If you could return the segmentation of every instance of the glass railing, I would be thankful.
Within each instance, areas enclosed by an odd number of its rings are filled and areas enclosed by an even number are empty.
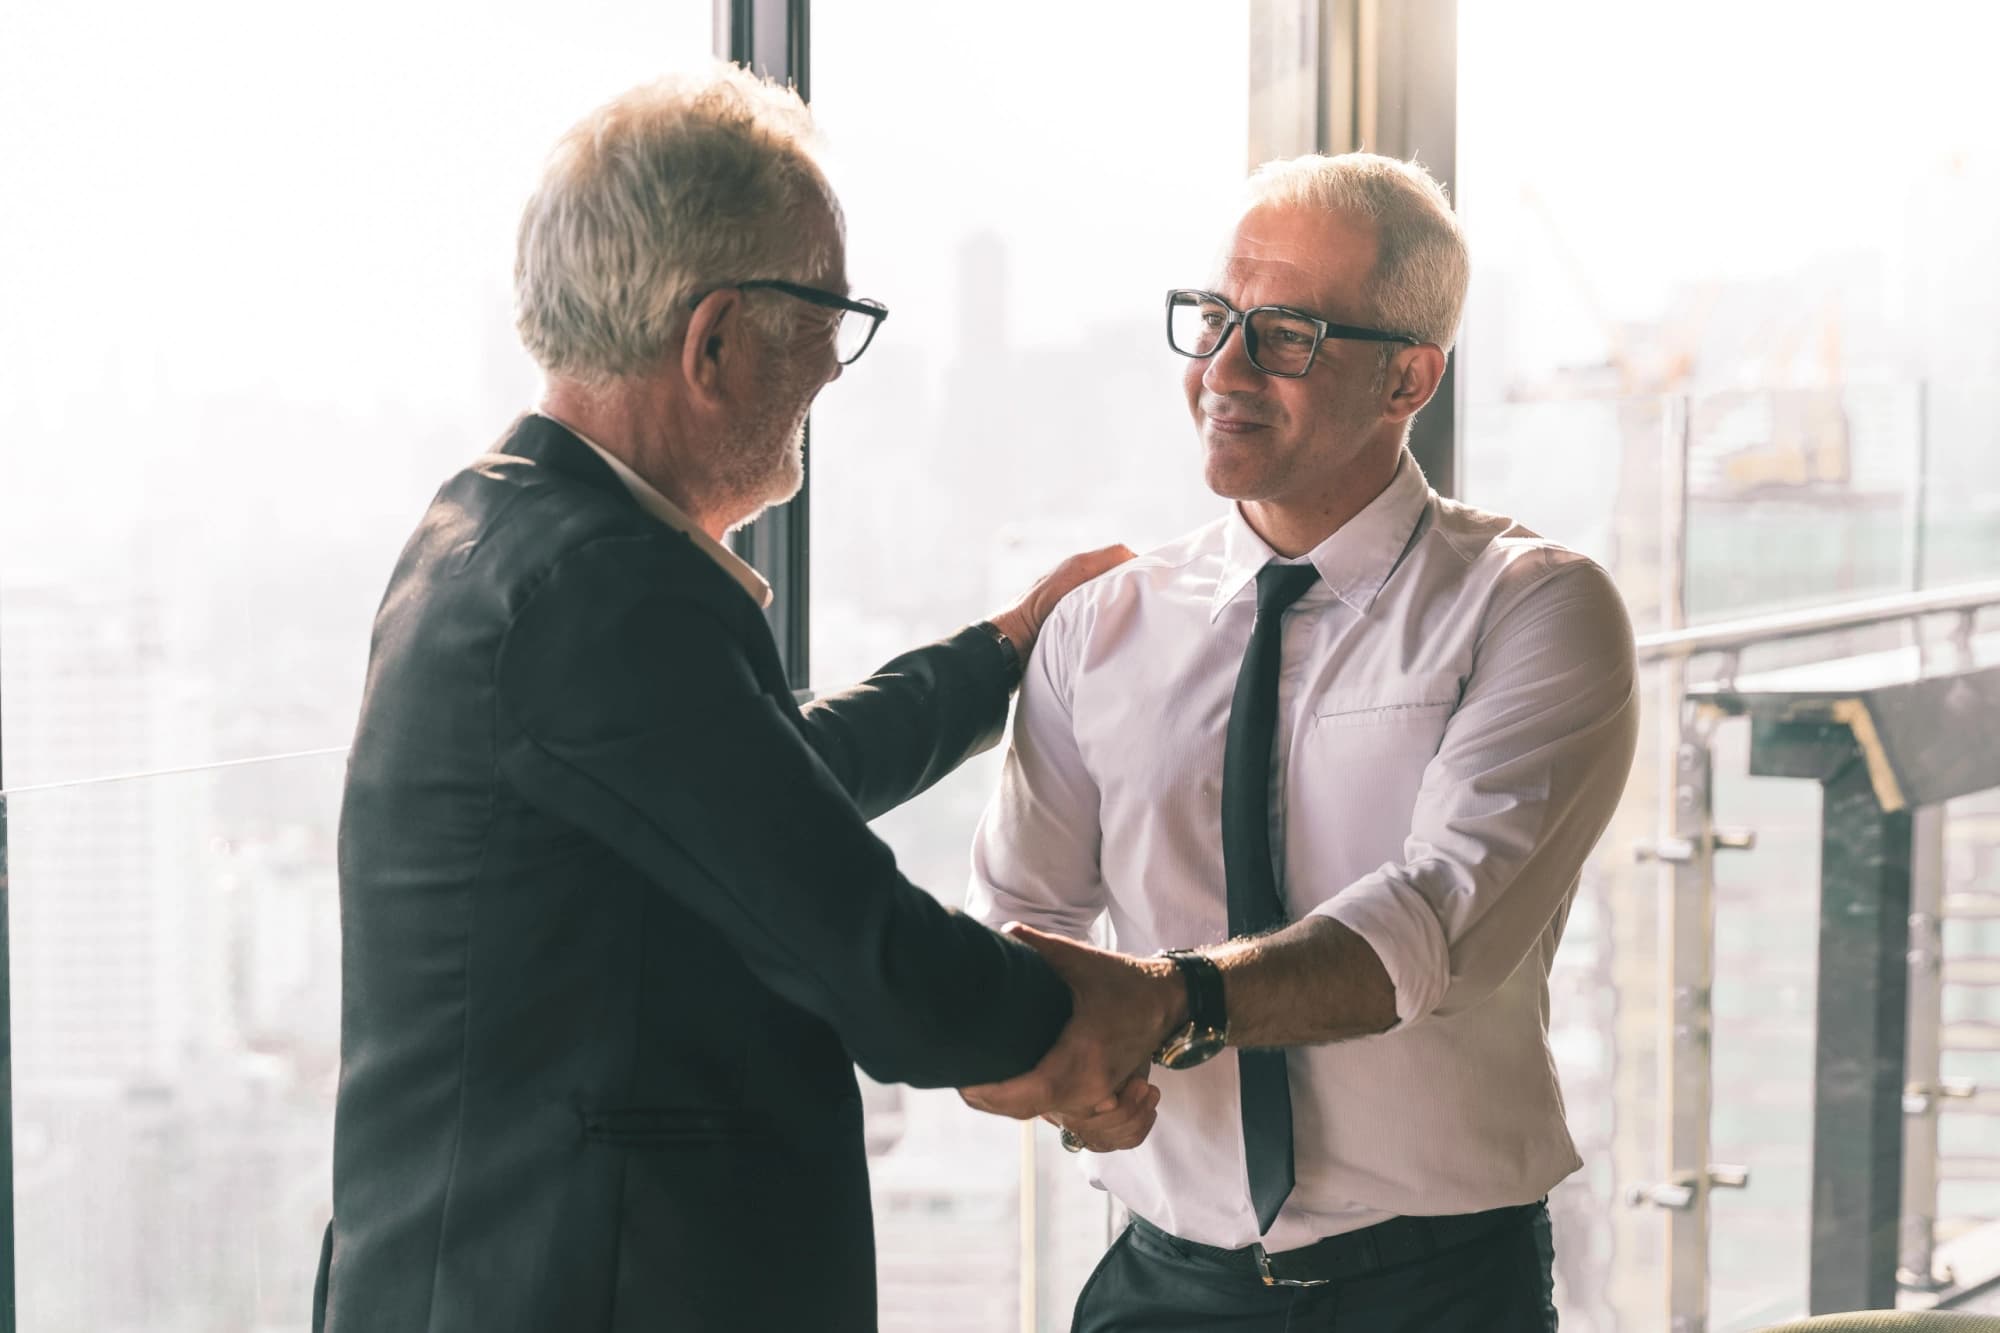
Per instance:
[[[321,1233],[329,1214],[332,1116],[339,1052],[339,945],[334,840],[343,757],[332,753],[14,791],[0,798],[0,861],[6,872],[11,990],[15,1271],[19,1327],[43,1333],[101,1333],[108,1329],[203,1330],[207,1333],[274,1333],[305,1325]]]
[[[1969,631],[2000,626],[2000,609],[1979,619],[1896,620],[1682,660],[1657,655],[1641,668],[1647,719],[1625,800],[1588,866],[1552,978],[1552,1034],[1572,1126],[1587,1166],[1552,1195],[1564,1330],[1745,1329],[1807,1311],[1812,1289],[1822,794],[1815,782],[1751,775],[1752,720],[1715,716],[1698,733],[1682,725],[1690,693],[1717,679],[1747,684],[1774,670],[1816,663],[1835,680],[1860,656],[1923,644],[1909,675],[1939,675],[1966,663],[1954,646]],[[1468,501],[1514,514],[1603,562],[1620,582],[1642,640],[1680,628],[1842,604],[2000,573],[2000,481],[1927,475],[1923,391],[1914,385],[1872,385],[1824,391],[1488,406],[1468,413],[1463,467]],[[1936,1235],[1940,1245],[2000,1216],[2000,1132],[1982,1096],[1943,1098]],[[2000,1072],[2000,1038],[1975,1053],[1991,985],[1980,961],[2000,932],[1945,917],[1943,1081],[1954,1089]],[[1989,793],[1946,802],[1940,817],[1946,899],[1964,907],[2000,887],[2000,799]],[[1693,881],[1673,863],[1679,744],[1707,743],[1710,813],[1723,845],[1694,849],[1712,918],[1672,908]],[[1707,1178],[1694,1190],[1675,1168],[1695,1123],[1704,1126]],[[1713,959],[1705,978],[1684,956],[1706,928]]]

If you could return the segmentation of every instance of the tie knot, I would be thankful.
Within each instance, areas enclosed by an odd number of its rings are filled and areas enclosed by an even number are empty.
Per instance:
[[[1318,572],[1312,564],[1287,565],[1274,562],[1266,563],[1257,573],[1257,610],[1260,617],[1278,615],[1287,609],[1318,581]]]

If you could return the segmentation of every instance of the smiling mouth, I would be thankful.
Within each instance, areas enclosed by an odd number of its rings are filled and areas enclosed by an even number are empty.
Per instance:
[[[1242,418],[1219,417],[1211,416],[1205,419],[1209,429],[1222,434],[1245,434],[1268,428],[1268,423]]]

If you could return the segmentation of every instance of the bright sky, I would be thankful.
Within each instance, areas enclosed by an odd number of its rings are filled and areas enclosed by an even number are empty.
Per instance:
[[[553,9],[541,0],[362,0],[331,8],[194,0],[173,6],[13,5],[0,51],[0,292],[0,411],[32,425],[117,407],[142,420],[152,399],[250,391],[300,403],[438,400],[475,412],[499,362],[524,375],[506,320],[514,219],[546,149],[563,127],[612,91],[710,50],[711,0],[584,0]],[[1979,0],[1911,0],[1897,5],[1759,0],[1463,0],[1460,189],[1482,267],[1519,271],[1540,298],[1521,313],[1515,356],[1554,362],[1588,353],[1595,334],[1557,262],[1549,225],[1520,201],[1531,183],[1604,302],[1621,316],[1650,314],[1673,286],[1692,277],[1764,273],[1830,250],[1907,241],[1910,183],[1956,162],[1992,172],[2000,126],[1990,67],[2000,8]],[[1201,275],[1218,229],[1213,180],[1242,154],[1247,29],[1244,0],[1034,0],[986,9],[916,0],[822,0],[814,7],[815,79],[837,179],[852,197],[854,281],[898,308],[897,334],[933,338],[951,325],[957,246],[982,226],[1005,236],[1020,337],[1153,304],[1167,256],[1186,255],[1173,280]]]
[[[710,50],[709,0],[645,4],[568,0],[558,8],[525,0],[356,0],[333,7],[274,5],[257,0],[199,0],[179,5],[53,5],[13,5],[0,51],[0,159],[10,205],[0,217],[0,288],[11,294],[0,320],[0,354],[41,381],[25,392],[46,400],[50,379],[87,384],[102,374],[106,355],[141,386],[159,377],[229,387],[260,384],[309,397],[427,392],[461,378],[486,348],[466,335],[467,306],[495,302],[504,329],[514,223],[545,152],[568,123],[618,90]],[[0,379],[0,407],[16,398]]]
[[[1983,0],[1907,0],[1892,6],[1849,0],[1691,0],[1655,3],[1597,0],[1463,0],[1460,21],[1460,194],[1479,268],[1505,267],[1530,280],[1532,297],[1512,312],[1517,355],[1530,364],[1586,356],[1602,343],[1556,256],[1556,230],[1614,318],[1652,315],[1675,286],[1697,279],[1753,278],[1793,271],[1824,255],[1853,250],[1900,252],[1910,243],[1912,185],[1951,172],[1972,173],[1989,192],[2000,161],[2000,107],[1991,64],[2000,36],[2000,7]],[[1522,200],[1529,185],[1539,194],[1554,228]],[[1955,219],[1942,217],[1918,223],[1948,230]]]
[[[939,310],[953,302],[960,244],[981,229],[997,233],[1007,246],[1017,339],[1034,342],[1037,319],[1050,329],[1045,341],[1066,342],[1089,320],[1150,315],[1167,286],[1204,279],[1230,198],[1213,187],[1241,179],[1246,154],[1248,27],[1242,0],[1120,0],[1116,3],[1034,0],[987,8],[901,0],[820,0],[813,8],[814,107],[830,143],[830,172],[850,203],[852,279],[900,309]],[[1186,254],[1185,267],[1168,267],[1173,254]]]

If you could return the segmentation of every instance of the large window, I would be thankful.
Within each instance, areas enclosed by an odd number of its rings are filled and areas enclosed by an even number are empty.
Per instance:
[[[1063,554],[1120,540],[1142,549],[1214,517],[1216,501],[1201,486],[1197,445],[1161,321],[1166,288],[1205,281],[1246,163],[1248,9],[1184,0],[1136,8],[1033,1],[976,24],[959,8],[870,0],[823,0],[814,6],[812,92],[849,222],[848,272],[857,292],[883,299],[894,312],[866,357],[819,398],[812,430],[812,668],[821,682],[849,681],[898,651],[996,610]],[[1076,1288],[1105,1245],[1105,1207],[1064,1160],[1033,1172],[1042,1243],[1022,1268],[1019,1129],[966,1111],[951,1093],[876,1093],[875,1177],[884,1328],[940,1333],[1018,1328],[1023,1290],[1036,1293],[1040,1327],[1065,1328]],[[998,770],[991,754],[878,824],[913,879],[954,904],[965,891],[969,838]]]
[[[344,746],[352,729],[373,611],[398,549],[437,485],[532,405],[538,378],[512,333],[509,282],[514,224],[544,154],[564,127],[615,91],[711,51],[709,4],[463,2],[306,7],[194,0],[169,6],[12,6],[0,46],[0,416],[0,736],[9,795],[0,799],[9,895],[19,1325],[43,1333],[172,1328],[234,1333],[303,1327],[328,1197],[339,950],[332,859],[339,754],[264,757]],[[111,776],[181,767],[192,771],[116,783]]]
[[[515,222],[548,147],[575,118],[622,87],[710,53],[710,6],[593,1],[565,7],[557,42],[546,5],[457,2],[308,9],[204,0],[189,5],[120,7],[115,22],[85,6],[17,6],[0,49],[0,162],[10,204],[0,215],[0,411],[10,425],[0,449],[0,578],[11,612],[34,618],[1,637],[9,705],[7,780],[20,785],[344,743],[352,726],[371,614],[398,547],[438,484],[532,404],[539,378],[512,333],[510,280]],[[49,719],[42,667],[85,672],[138,717],[91,738],[39,738]]]
[[[709,55],[717,10],[777,18],[785,4],[365,0],[333,10],[193,0],[165,7],[14,6],[0,56],[0,848],[9,926],[18,1322],[41,1333],[151,1328],[247,1333],[301,1326],[327,1203],[339,998],[333,824],[375,604],[398,548],[437,485],[533,402],[538,377],[513,336],[508,279],[517,213],[556,134],[619,88]],[[2000,574],[2000,99],[1989,71],[2000,11],[1973,0],[1864,5],[1798,0],[1466,0],[1457,6],[1458,138],[1445,160],[1476,256],[1461,346],[1459,491],[1604,560],[1642,630]],[[1441,36],[1381,5],[1023,0],[1001,8],[884,0],[811,4],[811,90],[848,220],[851,281],[895,312],[865,359],[821,396],[812,424],[811,665],[828,685],[1000,607],[1065,553],[1122,539],[1143,551],[1215,516],[1159,310],[1166,287],[1204,281],[1250,155],[1252,100],[1299,94],[1298,120],[1393,126],[1396,76]],[[1716,871],[1713,1158],[1751,1166],[1752,1189],[1715,1195],[1705,1277],[1718,1333],[1801,1311],[1808,1251],[1819,810],[1812,790],[1748,776],[1744,723],[1715,733],[1715,810],[1759,839]],[[1647,751],[1573,909],[1552,986],[1553,1040],[1585,1169],[1556,1192],[1558,1294],[1569,1333],[1662,1328],[1669,1224],[1624,1194],[1660,1182],[1671,1005],[1657,880],[1632,851],[1658,836],[1674,681],[1649,669]],[[867,1087],[884,1329],[932,1333],[1061,1328],[1116,1219],[1046,1130],[971,1114],[950,1093]],[[994,753],[878,823],[912,878],[950,903],[963,896],[969,838],[998,771]],[[1999,1215],[2000,1121],[1987,1098],[1945,1120],[1939,1240]],[[1327,51],[1327,88],[1251,85],[1253,27],[1317,15],[1327,26],[1283,59]],[[1954,809],[1946,859],[1951,892],[2000,896],[1993,801]],[[1996,1081],[1990,986],[1949,991],[1943,1073]],[[1973,918],[1946,923],[1947,950],[1991,968],[1994,932]]]
[[[1627,5],[1534,0],[1460,6],[1459,201],[1475,253],[1474,287],[1462,343],[1465,404],[1460,461],[1466,499],[1505,511],[1600,558],[1616,573],[1641,632],[2000,574],[2000,325],[2000,102],[1989,69],[2000,20],[1988,6],[1939,0],[1900,6],[1701,2]],[[1747,724],[1716,733],[1717,818],[1756,830],[1758,849],[1717,859],[1713,1160],[1750,1167],[1750,1187],[1713,1195],[1708,1258],[1713,1329],[1746,1328],[1804,1310],[1810,1225],[1820,807],[1811,785],[1747,777]],[[1558,960],[1553,1020],[1573,1125],[1588,1167],[1555,1198],[1566,1330],[1661,1327],[1668,1213],[1625,1206],[1623,1192],[1668,1178],[1660,1146],[1678,1088],[1658,1077],[1674,980],[1661,972],[1661,883],[1633,850],[1660,837],[1661,773],[1672,754],[1643,753],[1618,821],[1598,851]],[[1992,1117],[1966,1114],[1949,1123],[1941,1240],[2000,1210],[1980,1154],[1993,1151]],[[1952,889],[1990,888],[1990,833],[1967,815],[1952,824]],[[1674,713],[1648,677],[1649,746]],[[1839,643],[1788,647],[1790,657],[1837,655]],[[1981,1057],[1946,1045],[1947,1074]]]

